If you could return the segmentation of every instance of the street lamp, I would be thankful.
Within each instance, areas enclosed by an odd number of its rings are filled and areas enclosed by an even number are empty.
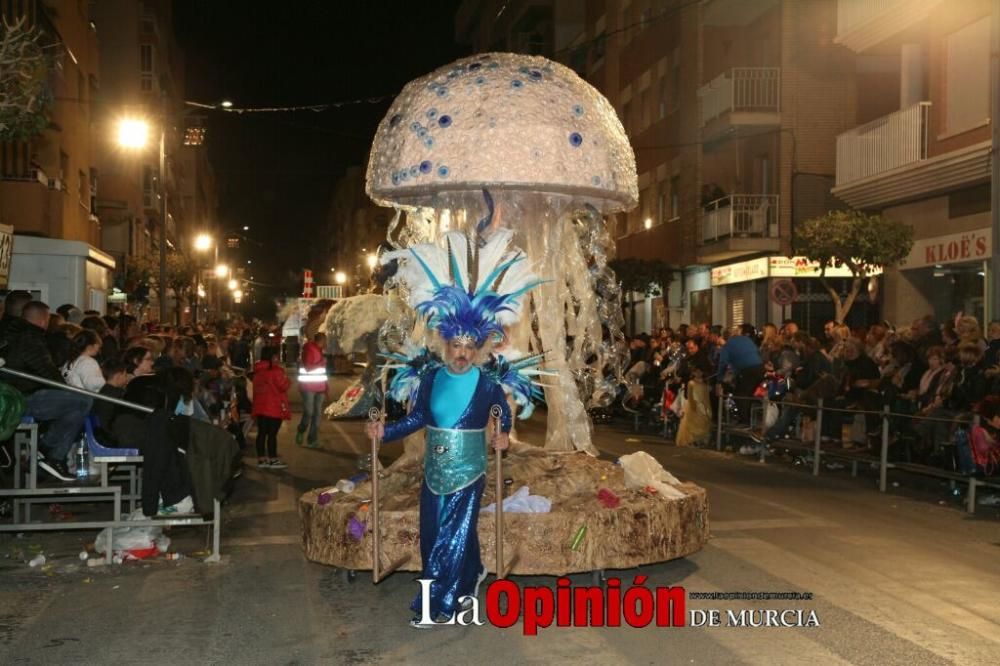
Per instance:
[[[234,291],[238,289],[239,284],[237,280],[235,279],[230,279],[227,284],[227,286],[230,291]]]
[[[337,271],[334,276],[335,283],[339,285],[343,285],[347,282],[347,278],[346,274],[342,271]]]
[[[201,233],[196,236],[194,243],[195,250],[202,252],[209,250],[213,244],[213,239],[208,233]]]
[[[229,276],[229,267],[225,264],[217,264],[214,269],[214,273],[216,278],[223,279]]]
[[[167,319],[166,288],[166,248],[167,196],[165,181],[166,160],[165,149],[167,114],[167,100],[165,95],[162,99],[162,111],[159,130],[159,171],[157,181],[160,199],[159,204],[160,221],[158,234],[159,248],[158,294],[159,304],[159,320],[161,327]],[[118,129],[118,144],[124,148],[136,150],[144,148],[147,144],[150,127],[149,122],[139,119],[126,119],[119,120]]]
[[[374,270],[378,262],[378,257],[374,254],[368,254],[366,260],[367,265],[370,269]]]

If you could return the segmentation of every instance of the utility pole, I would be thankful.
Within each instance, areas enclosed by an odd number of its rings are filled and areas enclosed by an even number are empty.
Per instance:
[[[986,281],[988,303],[987,320],[1000,318],[1000,243],[1000,0],[994,0],[992,8],[991,27],[991,113],[990,117],[991,133],[991,211],[992,233],[992,255]]]
[[[159,177],[160,202],[159,211],[160,215],[159,236],[159,272],[158,281],[159,303],[159,321],[161,328],[167,321],[167,286],[166,282],[167,208],[166,163],[166,153],[165,142],[167,130],[168,114],[167,95],[161,91],[161,109],[159,155]]]

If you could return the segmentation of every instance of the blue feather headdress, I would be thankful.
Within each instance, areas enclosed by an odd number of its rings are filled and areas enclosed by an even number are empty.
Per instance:
[[[504,328],[518,321],[525,293],[541,283],[528,267],[524,253],[510,246],[512,231],[498,228],[486,241],[479,236],[479,229],[488,227],[488,215],[477,227],[474,238],[457,231],[444,234],[441,244],[427,243],[383,254],[381,260],[384,264],[397,259],[399,266],[395,279],[406,286],[409,303],[445,341],[464,336],[480,346],[489,341],[500,341],[504,336]]]

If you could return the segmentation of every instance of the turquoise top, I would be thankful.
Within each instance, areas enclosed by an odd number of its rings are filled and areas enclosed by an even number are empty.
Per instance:
[[[477,366],[461,374],[453,374],[447,368],[443,368],[435,374],[431,393],[430,408],[435,422],[441,428],[453,428],[468,406],[475,392],[480,376],[480,370]]]

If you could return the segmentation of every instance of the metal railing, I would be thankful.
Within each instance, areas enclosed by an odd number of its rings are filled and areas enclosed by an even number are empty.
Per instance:
[[[704,207],[700,240],[702,244],[726,238],[740,237],[778,238],[778,213],[779,195],[766,195],[734,194],[713,201]]]
[[[698,94],[701,99],[702,109],[701,123],[703,126],[713,119],[731,112],[780,112],[780,67],[737,67],[725,72],[700,88]]]
[[[888,404],[877,410],[852,407],[832,407],[820,397],[815,403],[799,402],[791,396],[777,402],[780,409],[796,409],[802,416],[811,415],[813,420],[812,438],[764,440],[755,453],[762,464],[773,449],[804,450],[808,456],[800,462],[809,462],[813,476],[819,476],[823,460],[845,460],[851,464],[851,476],[858,476],[858,464],[866,464],[878,472],[878,489],[885,494],[888,488],[888,471],[893,470],[946,479],[953,490],[956,483],[967,483],[965,506],[967,513],[974,513],[976,505],[976,492],[978,487],[1000,487],[1000,481],[994,478],[981,477],[971,473],[898,460],[889,453],[894,434],[899,435],[902,421],[917,422],[938,423],[952,428],[969,428],[979,425],[979,416],[968,412],[954,412],[946,416],[894,412]],[[715,449],[723,450],[723,440],[733,436],[750,439],[755,428],[766,432],[767,427],[760,423],[769,406],[776,403],[767,398],[739,397],[724,394],[718,397],[714,428]],[[828,444],[824,447],[824,415],[828,416],[839,414],[843,424],[853,423],[854,419],[865,419],[865,439],[873,438],[863,443],[857,442],[850,448]],[[726,402],[733,401],[739,409],[749,409],[749,420],[736,425],[731,422],[733,415]],[[879,421],[878,434],[867,432],[869,418]],[[829,470],[841,467],[828,465]],[[940,443],[942,447],[955,445]]]
[[[865,178],[926,159],[928,139],[928,123],[930,102],[919,102],[911,106],[853,129],[838,136],[837,145],[836,182],[838,186]]]
[[[845,34],[878,16],[892,7],[904,4],[904,0],[838,0],[837,7],[838,13],[837,32],[838,36]]]

